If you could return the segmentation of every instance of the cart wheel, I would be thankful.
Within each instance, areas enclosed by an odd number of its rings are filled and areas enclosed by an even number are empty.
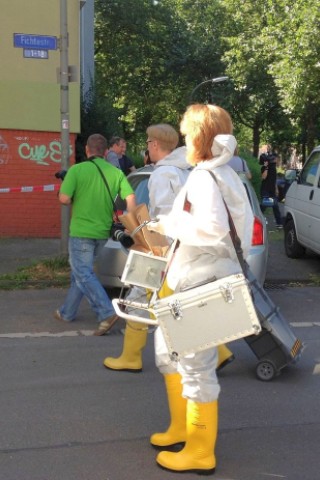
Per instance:
[[[269,360],[262,360],[257,364],[256,371],[257,378],[263,381],[269,381],[273,379],[277,374],[277,371],[275,366],[273,362]]]

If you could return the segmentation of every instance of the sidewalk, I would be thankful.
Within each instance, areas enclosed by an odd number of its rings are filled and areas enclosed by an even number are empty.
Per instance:
[[[0,290],[0,304],[1,328],[0,335],[20,334],[22,332],[33,332],[33,334],[47,332],[56,335],[76,334],[81,335],[91,335],[97,325],[95,316],[87,301],[82,301],[76,322],[67,323],[55,321],[52,313],[61,305],[68,289],[50,288],[41,289]],[[291,302],[298,311],[300,307],[292,299],[306,294],[308,300],[308,309],[317,304],[318,290],[312,287],[303,289],[289,288],[283,290],[282,285],[296,282],[307,283],[310,279],[310,274],[320,274],[320,257],[310,253],[301,259],[290,259],[286,257],[282,240],[283,232],[269,235],[271,239],[269,249],[267,276],[265,286],[277,303],[286,302],[285,311],[289,312]],[[39,260],[58,257],[60,252],[60,239],[30,239],[12,238],[10,239],[0,239],[0,274],[13,273],[20,267],[30,265]],[[125,321],[120,320],[111,333],[112,337],[119,335]],[[301,308],[305,301],[301,299]],[[273,228],[270,222],[269,230]],[[304,313],[300,312],[302,318]]]
[[[275,231],[272,220],[268,222],[269,240],[269,251],[266,281],[269,283],[273,281],[278,283],[291,281],[295,282],[310,280],[310,274],[320,274],[320,257],[309,251],[302,259],[289,259],[285,253],[283,239],[284,232],[277,232],[277,239],[280,235],[281,239],[275,240],[271,233]],[[13,273],[20,267],[27,266],[41,260],[60,256],[60,239],[20,238],[0,238],[0,274]]]
[[[57,257],[60,255],[60,239],[21,238],[0,238],[0,275],[10,273],[14,273],[18,268],[30,265],[40,260]]]

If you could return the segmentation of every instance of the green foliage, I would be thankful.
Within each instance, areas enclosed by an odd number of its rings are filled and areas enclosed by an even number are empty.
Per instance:
[[[252,175],[252,177],[251,182],[258,198],[260,197],[261,174],[261,167],[256,157],[251,154],[248,150],[242,149],[240,147],[240,156],[244,159],[245,159]]]
[[[231,18],[231,39],[226,35],[226,51],[224,57],[227,63],[227,69],[241,87],[248,88],[248,80],[256,86],[250,93],[255,103],[263,101],[261,105],[265,110],[265,116],[259,115],[257,128],[279,145],[289,139],[292,143],[301,140],[304,133],[310,151],[319,133],[319,77],[318,62],[320,46],[318,31],[320,10],[319,3],[308,0],[262,0],[256,1],[224,0],[224,4],[229,13],[236,12]],[[282,130],[282,138],[278,135]]]
[[[318,288],[320,285],[320,275],[318,274],[310,274],[310,279],[313,285],[317,286]]]
[[[56,258],[42,261],[26,267],[19,268],[15,273],[0,275],[0,290],[9,290],[33,288],[64,287],[68,286],[70,281],[70,266],[66,257],[58,257]]]
[[[177,127],[194,88],[202,82],[211,78],[227,74],[232,79],[229,83],[217,85],[207,83],[197,90],[193,101],[218,103],[228,109],[232,114],[236,128],[245,144],[257,156],[260,143],[271,143],[284,151],[290,144],[307,142],[309,150],[319,135],[319,89],[320,85],[319,68],[320,38],[318,34],[320,3],[308,0],[96,0],[95,30],[95,47],[96,75],[100,89],[93,112],[99,118],[104,120],[106,130],[108,121],[114,122],[113,130],[121,131],[129,142],[132,149],[137,152],[143,148],[146,127],[151,123],[167,122]]]
[[[208,5],[218,7],[218,2],[197,2],[200,10],[193,8],[193,2],[183,2],[176,0],[165,0],[156,3],[144,0],[120,0],[116,2],[109,0],[96,1],[96,63],[97,75],[119,111],[125,137],[129,140],[134,139],[135,143],[141,146],[144,141],[146,127],[152,123],[167,122],[178,128],[181,116],[190,100],[190,94],[194,87],[204,79],[220,75],[221,64],[217,41],[215,39],[215,51],[210,46],[210,40],[217,36],[210,25],[210,37],[200,24],[201,14]]]
[[[114,135],[122,135],[123,131],[120,123],[118,120],[119,113],[108,98],[101,85],[97,81],[92,86],[81,103],[81,133],[77,136],[76,145],[76,162],[81,162],[85,157],[85,147],[87,139],[91,134],[99,133],[109,139]]]

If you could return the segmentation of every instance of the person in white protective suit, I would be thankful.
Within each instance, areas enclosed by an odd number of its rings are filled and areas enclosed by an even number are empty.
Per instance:
[[[154,170],[149,179],[148,186],[150,203],[149,204],[149,213],[151,218],[155,218],[159,214],[166,214],[170,212],[175,198],[186,181],[190,171],[190,165],[186,160],[186,147],[176,148],[179,141],[179,136],[175,129],[171,126],[167,124],[150,125],[147,130],[147,143],[149,154],[151,161],[154,165]],[[108,357],[104,359],[104,366],[109,369],[121,371],[138,372],[142,371],[142,352],[147,340],[148,328],[141,323],[131,321],[126,323],[122,353],[118,358]],[[127,298],[128,300],[146,303],[146,292],[144,288],[133,287]],[[134,310],[130,313],[142,316],[144,314],[149,318],[149,312],[135,311]]]
[[[218,279],[242,271],[230,236],[228,217],[223,201],[226,201],[242,244],[244,259],[249,254],[253,227],[253,215],[244,186],[235,171],[227,165],[235,150],[237,140],[232,136],[233,126],[229,114],[219,106],[195,104],[187,108],[181,123],[181,133],[186,136],[187,160],[195,166],[175,201],[171,212],[167,215],[158,215],[158,222],[153,222],[148,225],[149,229],[179,239],[180,243],[168,272],[167,281],[170,288],[176,292],[182,289],[207,280],[214,276]],[[163,468],[174,471],[196,471],[200,473],[213,473],[217,462],[214,454],[218,425],[218,399],[220,388],[216,373],[218,357],[216,348],[188,355],[179,359],[176,363],[170,361],[162,333],[160,327],[155,331],[156,341],[156,364],[165,379],[171,422],[166,432],[153,434],[150,440],[152,445],[161,445],[165,448],[178,443],[185,443],[184,447],[178,452],[162,451],[157,455],[157,463]],[[207,171],[214,171],[218,184],[213,179]],[[201,328],[195,317],[194,328]],[[185,208],[188,202],[189,208]]]
[[[150,125],[147,130],[147,142],[150,159],[154,165],[154,169],[148,181],[149,199],[149,213],[151,218],[155,218],[160,214],[168,214],[171,210],[175,199],[186,181],[191,170],[191,166],[186,160],[186,146],[176,148],[179,140],[178,134],[173,127],[167,124]],[[142,353],[147,341],[148,328],[137,322],[131,321],[126,323],[122,353],[118,358],[108,357],[104,359],[103,365],[109,369],[136,373],[142,371],[143,364],[142,359]],[[234,357],[231,351],[222,344],[219,348],[219,367],[222,368],[230,362]],[[134,287],[126,298],[128,300],[146,303],[146,293],[144,288]],[[159,295],[163,297],[173,293],[165,284]],[[131,314],[143,316],[144,312],[131,310]],[[144,316],[148,317],[150,313],[146,312]]]

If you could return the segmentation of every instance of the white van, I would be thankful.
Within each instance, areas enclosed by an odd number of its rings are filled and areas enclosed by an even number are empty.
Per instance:
[[[286,193],[284,209],[284,236],[285,250],[288,257],[293,258],[298,258],[302,256],[307,248],[320,255],[320,146],[318,146],[311,153],[297,178],[291,185]]]

